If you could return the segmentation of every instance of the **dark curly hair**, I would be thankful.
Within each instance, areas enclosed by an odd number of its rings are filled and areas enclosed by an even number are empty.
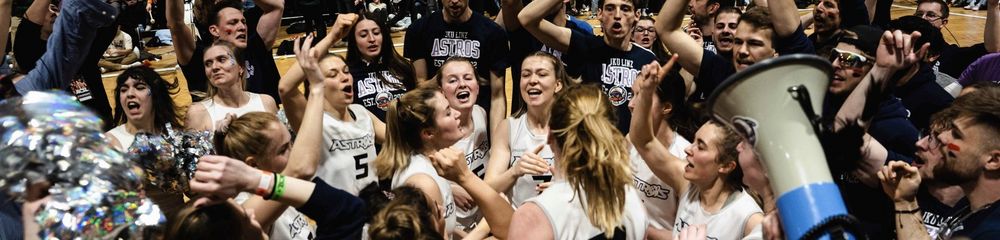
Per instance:
[[[144,66],[138,66],[126,69],[123,73],[118,76],[114,90],[115,94],[114,99],[117,103],[114,110],[114,122],[118,125],[125,124],[127,120],[124,109],[121,103],[121,89],[128,79],[133,79],[138,82],[141,82],[148,86],[154,107],[152,105],[154,127],[161,133],[166,131],[166,124],[170,124],[175,128],[182,128],[177,113],[178,109],[170,96],[173,94],[177,94],[179,90],[176,82],[171,83],[165,80],[151,68]]]

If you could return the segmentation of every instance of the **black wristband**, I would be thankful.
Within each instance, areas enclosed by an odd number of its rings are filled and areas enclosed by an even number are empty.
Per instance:
[[[895,210],[895,213],[898,214],[912,214],[917,213],[921,211],[921,209],[922,208],[918,207],[917,208],[909,210]]]
[[[274,195],[275,189],[277,185],[277,173],[272,173],[272,184],[270,193],[266,196],[264,196],[264,199],[267,200],[271,200]]]

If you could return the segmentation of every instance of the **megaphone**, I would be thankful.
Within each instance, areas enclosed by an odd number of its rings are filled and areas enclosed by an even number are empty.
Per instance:
[[[841,238],[850,239],[854,236],[833,229],[849,230],[853,218],[848,215],[839,190],[832,178],[817,134],[821,132],[820,117],[823,101],[833,70],[829,61],[813,55],[795,54],[762,61],[728,78],[713,92],[708,101],[708,108],[713,118],[732,127],[756,148],[770,179],[770,184],[777,196],[776,201],[785,235],[788,239]]]

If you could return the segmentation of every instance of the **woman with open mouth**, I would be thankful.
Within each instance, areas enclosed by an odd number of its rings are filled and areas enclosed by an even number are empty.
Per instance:
[[[298,87],[304,79],[309,79],[310,83],[315,82],[319,79],[324,83],[321,88],[310,85],[310,94],[323,93],[322,135],[322,150],[316,150],[322,156],[316,176],[325,180],[332,186],[356,195],[366,186],[377,181],[375,169],[371,164],[376,158],[375,144],[383,142],[385,127],[384,123],[363,107],[352,103],[354,93],[352,76],[343,58],[334,54],[327,54],[323,51],[315,51],[328,49],[333,40],[342,38],[347,32],[351,21],[337,22],[330,34],[335,37],[320,42],[316,47],[311,47],[313,37],[309,36],[301,40],[296,40],[295,45],[297,53],[298,67],[293,66],[280,81],[279,88],[289,122],[294,130],[301,133],[300,128],[308,104],[304,95]]]
[[[165,133],[167,123],[176,128],[181,128],[176,111],[177,109],[169,94],[177,92],[177,85],[169,83],[163,79],[151,68],[145,66],[131,67],[117,77],[115,90],[115,97],[118,101],[114,110],[115,122],[119,125],[106,133],[113,147],[124,152],[131,146],[136,134],[140,132],[155,133]]]
[[[665,145],[662,141],[663,136],[654,136],[652,124],[648,117],[632,118],[632,132],[629,137],[634,147],[654,176],[671,188],[673,193],[681,193],[668,197],[677,199],[676,215],[672,229],[674,238],[678,237],[683,228],[700,224],[707,224],[707,237],[718,239],[741,239],[749,234],[763,219],[761,209],[745,189],[743,182],[743,173],[738,163],[739,153],[737,147],[743,139],[733,129],[714,121],[710,121],[701,126],[694,135],[694,142],[684,150],[684,155],[673,153],[673,146]],[[660,88],[663,77],[670,68],[661,68],[655,63],[644,67],[635,84],[640,90],[634,106],[634,116],[649,116],[653,101],[655,89]]]
[[[527,56],[523,61],[521,73],[520,91],[525,108],[500,123],[494,133],[490,160],[486,170],[486,181],[499,192],[506,192],[514,206],[520,206],[525,200],[537,196],[541,191],[540,187],[549,185],[552,175],[549,168],[554,164],[554,156],[547,144],[552,104],[557,93],[569,84],[569,78],[562,63],[549,53],[539,51]]]
[[[385,120],[385,112],[389,102],[398,98],[409,89],[413,89],[416,84],[414,67],[396,51],[390,34],[392,30],[383,23],[374,21],[370,13],[360,14],[360,19],[350,30],[350,35],[347,39],[347,61],[356,86],[354,104],[361,104],[381,120]]]
[[[461,113],[452,107],[435,84],[423,84],[417,88],[408,92],[395,101],[391,102],[386,115],[386,141],[375,161],[376,173],[382,183],[391,183],[390,187],[395,188],[406,185],[418,188],[439,208],[444,210],[444,213],[434,220],[443,222],[437,230],[447,239],[456,227],[455,205],[450,182],[439,175],[429,158],[440,150],[451,147],[466,135],[466,131],[461,126]]]
[[[209,77],[208,97],[204,100],[191,105],[188,110],[185,125],[188,129],[197,130],[215,130],[218,123],[230,115],[237,117],[250,112],[268,112],[273,114],[277,113],[277,107],[274,99],[268,95],[258,94],[245,91],[247,70],[242,56],[233,44],[225,41],[218,41],[205,50],[203,61],[205,72]]]
[[[486,110],[480,106],[476,105],[481,81],[472,64],[468,59],[453,56],[444,62],[433,80],[437,83],[448,102],[450,106],[460,113],[460,126],[464,131],[463,137],[452,146],[466,154],[466,160],[468,167],[477,176],[483,179],[490,150],[490,142],[487,123],[488,119]],[[451,183],[452,190],[458,210],[458,223],[462,226],[458,229],[468,232],[473,230],[482,217],[468,192],[456,184]],[[485,233],[485,228],[479,228],[478,233]]]
[[[666,68],[657,71],[664,71],[661,76],[653,76],[663,80],[653,82],[649,85],[644,85],[637,82],[632,86],[636,96],[630,104],[633,116],[630,129],[634,129],[629,135],[634,147],[629,151],[633,168],[636,188],[641,192],[640,196],[649,215],[651,227],[656,230],[647,231],[648,239],[670,239],[674,225],[679,198],[678,191],[656,175],[653,166],[663,166],[662,161],[678,161],[674,163],[683,163],[680,159],[688,156],[683,150],[692,144],[687,139],[693,136],[697,126],[693,119],[693,114],[686,102],[686,85],[678,73]],[[669,153],[670,157],[658,155]],[[649,162],[644,159],[655,159]],[[667,65],[673,65],[672,60]]]

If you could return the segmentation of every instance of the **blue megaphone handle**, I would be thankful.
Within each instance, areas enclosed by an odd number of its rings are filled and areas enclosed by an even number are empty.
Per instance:
[[[828,225],[838,223],[842,221],[830,221],[846,216],[847,212],[838,188],[833,182],[820,182],[801,186],[784,194],[777,199],[777,204],[781,218],[782,226],[787,239],[803,239],[807,237],[815,239],[837,239],[824,232],[814,233],[819,229],[830,229]],[[842,239],[856,239],[851,235],[847,235]],[[842,226],[846,229],[853,230],[853,226]]]

